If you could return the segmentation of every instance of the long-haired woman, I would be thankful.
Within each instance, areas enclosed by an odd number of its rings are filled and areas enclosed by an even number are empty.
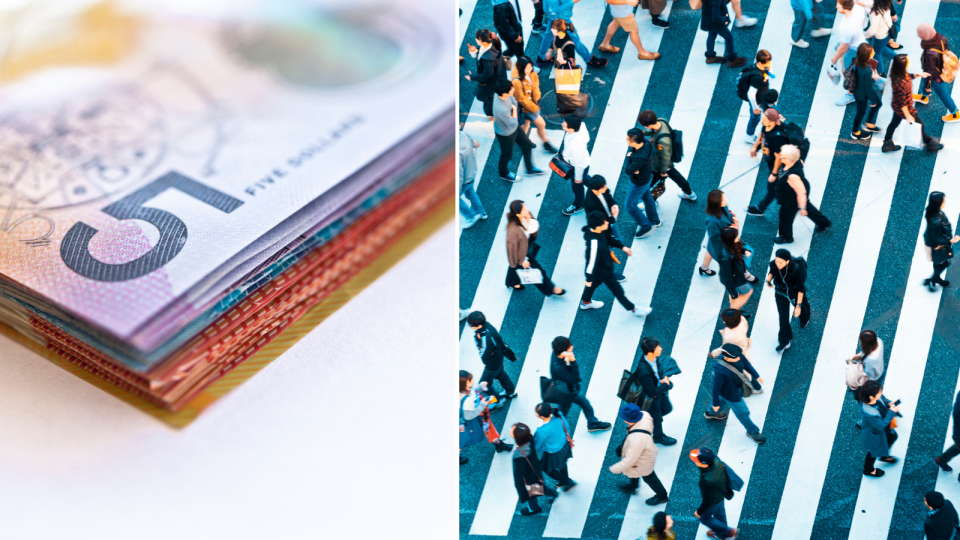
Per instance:
[[[502,53],[502,43],[496,34],[487,29],[481,29],[476,32],[476,42],[480,49],[468,44],[470,55],[477,60],[477,73],[468,72],[465,78],[477,82],[476,99],[482,102],[484,112],[493,122],[493,100],[497,81],[506,79],[504,59]]]
[[[884,471],[875,468],[876,458],[885,463],[897,463],[897,458],[890,456],[890,447],[897,438],[897,434],[889,427],[900,407],[892,405],[888,399],[882,395],[882,388],[880,384],[874,381],[869,381],[861,387],[859,395],[862,428],[861,432],[864,446],[867,451],[864,463],[863,474],[872,477],[879,477],[884,475]]]
[[[927,227],[924,233],[924,243],[928,250],[929,258],[933,264],[933,277],[924,280],[924,284],[933,293],[936,289],[938,283],[943,287],[949,286],[949,281],[943,280],[941,275],[948,266],[953,255],[952,245],[960,240],[960,236],[954,235],[952,231],[952,225],[943,210],[945,203],[945,197],[944,193],[936,191],[930,194],[928,205],[925,212],[925,218]]]
[[[879,72],[885,74],[885,65],[896,56],[896,49],[901,47],[892,39],[891,30],[896,27],[894,23],[897,17],[893,10],[893,0],[874,0],[869,13],[869,26],[863,34],[876,53],[880,55],[878,62]]]
[[[511,81],[515,89],[514,96],[520,107],[521,111],[519,116],[520,126],[525,133],[529,132],[531,123],[535,126],[540,137],[543,142],[543,149],[551,154],[559,151],[550,144],[545,127],[545,121],[541,114],[539,103],[541,98],[538,75],[534,69],[534,64],[528,57],[522,56],[517,59],[516,65],[511,73]]]
[[[557,489],[568,491],[577,485],[569,478],[567,462],[572,456],[570,428],[560,411],[548,403],[539,403],[535,409],[535,414],[544,423],[536,431],[534,438],[534,445],[543,466],[543,471],[555,480]]]
[[[506,286],[521,290],[525,288],[517,273],[517,269],[538,269],[542,275],[542,282],[535,285],[545,296],[558,295],[563,295],[565,290],[555,286],[550,279],[545,269],[540,266],[536,259],[536,255],[539,250],[536,240],[539,229],[539,222],[533,218],[528,208],[523,201],[516,200],[510,203],[509,210],[507,214],[506,235],[506,247],[509,266],[505,282]]]
[[[494,445],[497,452],[509,451],[513,446],[502,441],[494,425],[490,419],[490,412],[488,408],[490,400],[482,396],[474,386],[472,374],[462,369],[459,373],[460,405],[460,429],[462,434],[469,430],[482,430],[487,440]],[[483,441],[479,436],[467,442],[461,437],[461,449]],[[461,465],[466,464],[469,460],[461,455],[459,460]],[[482,390],[487,391],[487,382],[483,381],[479,384]]]
[[[745,251],[743,242],[740,240],[738,228],[728,227],[721,232],[720,237],[724,247],[723,254],[720,260],[720,271],[719,278],[726,288],[729,295],[731,308],[739,310],[749,301],[753,291],[751,285],[760,281],[754,276],[750,275],[746,268],[745,259],[750,253]],[[741,311],[744,318],[750,315]]]
[[[856,139],[868,139],[872,136],[872,132],[879,132],[880,130],[875,124],[880,107],[881,97],[874,83],[880,76],[871,66],[870,61],[874,55],[874,49],[866,43],[862,43],[858,48],[855,60],[855,68],[856,85],[853,93],[856,101],[856,113],[854,119],[852,137]]]
[[[698,269],[700,276],[712,276],[717,273],[709,268],[711,261],[715,259],[719,261],[722,257],[723,244],[720,239],[720,232],[727,227],[739,227],[736,216],[729,210],[724,193],[719,188],[708,193],[706,211],[707,251],[704,256],[703,263]]]
[[[912,80],[917,77],[925,78],[930,75],[922,71],[918,76],[908,72],[909,60],[906,54],[899,54],[892,60],[888,78],[892,93],[892,106],[894,115],[886,130],[882,149],[883,153],[899,150],[900,146],[893,143],[893,134],[902,121],[906,120],[909,124],[919,123],[925,147],[928,151],[935,152],[943,148],[938,139],[928,135],[923,128],[923,124],[914,105],[914,99],[921,100],[922,96],[912,93]]]

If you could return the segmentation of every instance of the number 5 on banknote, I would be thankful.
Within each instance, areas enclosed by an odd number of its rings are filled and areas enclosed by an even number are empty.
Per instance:
[[[60,255],[65,264],[76,273],[93,280],[109,282],[125,281],[146,275],[163,266],[181,251],[187,239],[187,227],[180,218],[167,211],[142,206],[148,201],[168,189],[175,189],[228,214],[243,204],[240,200],[173,171],[163,176],[103,208],[103,212],[119,220],[138,219],[152,224],[159,230],[159,239],[152,249],[138,258],[122,264],[109,264],[96,259],[89,253],[89,241],[99,230],[82,222],[75,223],[68,231],[61,244]]]

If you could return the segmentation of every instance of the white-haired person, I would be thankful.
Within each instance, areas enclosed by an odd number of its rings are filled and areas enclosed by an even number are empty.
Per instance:
[[[793,243],[793,222],[797,212],[810,218],[816,225],[816,231],[825,231],[832,223],[817,208],[809,199],[810,188],[809,183],[804,175],[802,162],[799,149],[794,145],[783,145],[779,155],[782,164],[775,188],[776,199],[780,205],[779,218],[779,235],[773,239],[776,244]]]

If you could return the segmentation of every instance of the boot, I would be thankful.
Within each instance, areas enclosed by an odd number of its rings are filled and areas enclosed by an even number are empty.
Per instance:
[[[895,151],[901,150],[901,145],[895,145],[892,140],[884,140],[881,150],[885,153]]]
[[[514,445],[505,443],[501,440],[495,444],[495,448],[498,453],[512,450]]]

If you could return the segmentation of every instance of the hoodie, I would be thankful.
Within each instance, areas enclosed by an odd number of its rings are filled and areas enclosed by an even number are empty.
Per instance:
[[[611,247],[624,248],[623,244],[612,235],[608,234],[608,230],[599,233],[595,232],[588,226],[584,226],[582,229],[586,246],[585,253],[585,273],[586,281],[593,282],[595,278],[599,279],[612,273],[614,268],[611,252]]]
[[[476,98],[481,101],[493,96],[495,92],[495,87],[498,80],[506,79],[505,69],[502,56],[493,46],[481,48],[478,52],[477,57],[477,73],[469,73],[472,80],[478,83],[476,94]]]
[[[641,147],[637,148],[629,147],[628,160],[626,167],[626,172],[630,177],[631,181],[634,185],[641,186],[649,184],[652,179],[653,164],[654,146],[649,140],[645,139]]]
[[[723,502],[727,495],[731,493],[726,473],[726,466],[720,459],[715,458],[713,463],[708,467],[699,469],[700,473],[700,479],[699,483],[702,499],[701,505],[697,509],[698,515],[703,515],[709,507]]]

